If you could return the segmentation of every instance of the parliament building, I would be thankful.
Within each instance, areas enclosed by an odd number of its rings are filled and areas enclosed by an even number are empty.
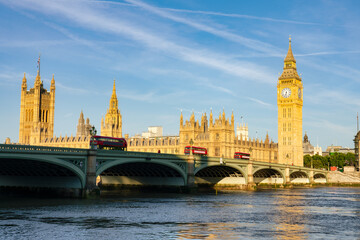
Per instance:
[[[209,116],[204,112],[200,119],[196,119],[193,112],[189,119],[184,121],[181,111],[179,122],[179,136],[136,136],[122,135],[122,119],[116,94],[115,80],[105,119],[101,118],[101,127],[99,136],[124,137],[128,144],[128,151],[153,152],[158,152],[172,154],[184,154],[184,148],[188,145],[198,146],[207,148],[209,156],[233,158],[235,152],[246,152],[251,154],[251,160],[303,166],[302,133],[302,120],[303,90],[302,81],[297,72],[295,59],[292,52],[290,39],[288,52],[285,58],[283,72],[279,78],[277,84],[278,126],[278,143],[273,142],[268,135],[262,140],[248,138],[247,126],[241,125],[241,129],[235,132],[234,112],[230,118],[226,118],[225,110],[216,117],[210,110]],[[40,75],[38,70],[33,89],[27,90],[27,80],[24,73],[21,89],[20,123],[19,132],[19,144],[26,144],[43,146],[77,148],[89,148],[91,124],[89,118],[85,120],[83,112],[81,111],[75,136],[54,136],[55,84],[54,75],[52,78],[49,93],[43,86]]]

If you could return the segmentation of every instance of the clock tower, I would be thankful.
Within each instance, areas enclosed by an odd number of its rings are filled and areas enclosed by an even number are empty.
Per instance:
[[[289,38],[289,47],[287,55],[284,60],[284,66],[283,71],[278,80],[277,89],[278,120],[278,163],[299,166],[303,166],[302,132],[302,117],[303,95],[303,86],[302,81],[297,72],[296,65],[296,61],[293,55],[291,47],[291,38]]]

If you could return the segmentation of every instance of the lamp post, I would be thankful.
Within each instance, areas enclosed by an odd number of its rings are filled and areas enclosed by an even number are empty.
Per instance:
[[[190,155],[193,155],[192,148],[193,142],[194,144],[192,137],[189,142],[190,146]]]
[[[89,131],[91,136],[91,142],[90,140],[91,145],[91,149],[94,149],[93,140],[95,139],[93,138],[97,133],[97,131],[95,127],[94,128],[94,124],[90,129]]]

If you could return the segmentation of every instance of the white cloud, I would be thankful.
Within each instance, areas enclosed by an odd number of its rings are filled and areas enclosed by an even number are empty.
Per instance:
[[[32,0],[23,0],[12,2],[1,1],[5,4],[13,7],[22,8],[47,14],[53,17],[58,16],[65,18],[76,24],[86,28],[101,32],[105,32],[123,36],[141,43],[145,47],[165,53],[182,60],[207,66],[248,80],[252,80],[272,84],[274,78],[270,72],[262,67],[245,62],[231,60],[225,55],[216,53],[203,49],[197,49],[185,46],[178,43],[169,41],[157,34],[150,32],[132,24],[128,21],[122,20],[118,18],[110,18],[106,12],[100,12],[101,9],[93,8],[85,2],[59,1]],[[68,7],[70,3],[72,7]]]
[[[181,17],[174,15],[163,9],[155,7],[140,1],[132,0],[124,0],[149,11],[152,13],[171,20],[181,23],[185,24],[201,31],[207,32],[230,41],[238,43],[247,47],[253,50],[264,52],[270,54],[277,54],[280,50],[273,46],[267,43],[252,39],[241,36],[221,29],[217,29],[206,24],[201,23],[193,20]]]

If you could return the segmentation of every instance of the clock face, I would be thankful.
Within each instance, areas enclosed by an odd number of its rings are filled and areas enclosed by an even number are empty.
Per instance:
[[[291,89],[287,88],[285,88],[281,91],[281,95],[285,98],[286,98],[290,97],[291,93]]]
[[[301,93],[301,89],[299,87],[298,92],[298,96],[300,100],[302,95]]]

